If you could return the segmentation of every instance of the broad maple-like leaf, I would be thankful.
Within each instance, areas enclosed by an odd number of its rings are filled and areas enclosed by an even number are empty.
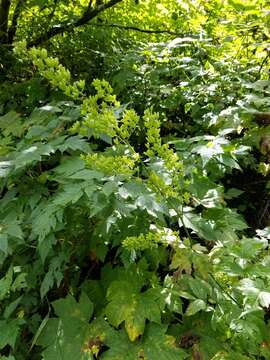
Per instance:
[[[144,331],[145,323],[146,319],[160,324],[160,313],[164,307],[164,303],[162,303],[160,291],[159,289],[150,289],[141,293],[127,281],[114,281],[108,289],[107,297],[109,301],[105,311],[109,321],[113,326],[118,327],[123,322],[125,322],[125,327],[131,341],[135,341]]]
[[[99,351],[106,346],[106,347],[110,348],[98,356],[101,360],[139,360],[137,359],[146,360],[146,359],[153,360],[179,360],[186,359],[187,355],[183,350],[176,346],[175,337],[166,334],[167,326],[151,323],[146,325],[144,334],[140,340],[135,342],[130,341],[125,331],[121,330],[115,331],[103,318],[99,318],[91,322],[88,343],[91,344],[99,338]]]
[[[83,293],[80,298],[78,304],[75,299],[70,295],[63,299],[56,300],[53,304],[55,312],[58,318],[50,318],[39,338],[37,344],[46,348],[43,352],[43,360],[58,360],[62,359],[69,360],[84,360],[89,359],[89,354],[84,350],[84,346],[89,330],[89,320],[93,311],[93,305],[87,296]]]

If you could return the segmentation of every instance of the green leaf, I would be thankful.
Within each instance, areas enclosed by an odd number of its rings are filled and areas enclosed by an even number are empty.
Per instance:
[[[221,228],[222,226],[228,228],[232,228],[235,230],[243,230],[248,228],[248,226],[245,221],[243,217],[239,214],[238,214],[236,210],[227,208],[220,209],[214,208],[212,209],[208,209],[208,210],[204,212],[204,216],[206,219],[215,221],[217,224],[217,226]]]
[[[16,319],[11,321],[3,320],[0,321],[0,349],[3,349],[6,345],[10,345],[13,349],[14,348],[16,340],[18,336],[20,329],[20,325],[22,324],[22,320],[20,320]]]
[[[95,280],[85,280],[81,286],[81,290],[86,293],[90,300],[93,302],[93,306],[95,307],[95,313],[99,312],[97,311],[102,311],[106,304],[106,293],[102,285],[101,281]]]
[[[162,291],[162,295],[164,296],[164,300],[166,305],[171,312],[180,313],[178,314],[183,314],[182,307],[182,299],[181,301],[179,290],[173,280],[172,277],[166,276],[165,280],[164,281],[164,287]]]
[[[78,303],[76,301],[70,294],[66,298],[57,300],[53,302],[53,306],[56,314],[64,321],[70,322],[69,321],[88,322],[93,312],[93,305],[86,294],[83,292]]]
[[[5,230],[7,234],[13,237],[21,239],[23,238],[23,233],[19,224],[13,221],[13,223],[11,223],[7,224],[7,226]]]
[[[113,326],[118,327],[123,322],[125,322],[125,327],[131,341],[135,341],[144,331],[145,323],[146,319],[160,324],[160,314],[165,305],[159,302],[161,297],[159,289],[150,289],[142,293],[138,292],[129,282],[123,281],[114,281],[108,289],[107,297],[109,301],[105,311],[109,321]]]
[[[45,327],[46,326],[49,319],[49,312],[48,312],[44,319],[43,319],[36,332],[33,338],[29,351],[31,351],[34,345],[36,344],[39,337]]]
[[[35,143],[23,150],[19,153],[17,153],[14,161],[15,169],[16,170],[33,164],[41,160],[42,156],[48,156],[53,153],[54,153],[56,149],[49,144]]]
[[[22,135],[23,131],[23,126],[21,120],[20,115],[14,111],[11,111],[6,114],[5,115],[0,117],[0,128],[2,132],[6,135],[13,134],[11,135],[19,137]]]
[[[3,253],[7,254],[8,250],[8,236],[5,232],[4,234],[0,234],[0,249]]]
[[[226,192],[224,197],[227,199],[231,199],[239,196],[244,193],[243,191],[236,188],[231,188]]]
[[[44,297],[53,286],[54,284],[54,275],[52,270],[49,270],[45,275],[43,280],[41,284],[40,290],[40,294],[41,298],[45,298]]]
[[[191,316],[202,310],[205,310],[207,306],[205,302],[203,300],[199,299],[196,300],[190,303],[184,315]]]
[[[101,346],[96,350],[101,350],[104,345],[110,349],[107,350],[98,357],[103,360],[132,360],[136,359],[138,348],[132,343],[131,343],[125,331],[121,330],[116,331],[101,317],[96,319],[90,324],[90,328],[88,337],[87,342],[85,345],[86,349],[89,348],[89,343],[91,343],[98,339],[101,343]]]
[[[259,302],[262,307],[267,308],[270,306],[270,292],[262,291],[261,291],[258,296]]]
[[[214,157],[216,156],[224,153],[224,149],[223,149],[222,145],[227,143],[227,142],[224,138],[220,138],[220,139],[217,138],[212,141],[209,141],[207,144],[203,145],[199,145],[194,148],[193,148],[192,152],[198,154],[202,157],[203,165],[204,166]]]
[[[153,216],[155,217],[159,217],[161,213],[165,212],[164,211],[159,203],[156,201],[155,196],[151,195],[145,195],[143,196],[139,196],[136,201],[135,204],[137,207],[148,212],[148,214]]]
[[[188,213],[184,213],[183,221],[185,226],[193,230],[201,237],[207,240],[212,241],[216,241],[218,238],[218,233],[213,225],[213,223],[203,218],[199,215],[195,214],[196,213],[186,212]],[[182,223],[179,222],[179,225],[182,226]]]
[[[66,178],[75,173],[85,168],[85,161],[81,160],[79,156],[72,156],[68,158],[63,158],[61,164],[54,168],[54,177],[57,179],[61,179]]]
[[[4,178],[8,176],[13,166],[13,162],[11,161],[0,161],[0,178]]]
[[[66,151],[67,150],[72,150],[74,151],[79,150],[86,153],[90,151],[90,147],[86,140],[82,138],[79,136],[72,136],[68,138],[67,138],[62,145],[61,145],[57,148],[62,152]]]
[[[8,319],[10,316],[16,309],[21,301],[23,297],[24,296],[19,296],[18,298],[10,303],[9,304],[5,309],[4,313],[3,315],[5,319]]]
[[[166,334],[167,327],[163,325],[149,324],[146,328],[142,341],[141,346],[142,350],[140,354],[148,359],[155,360],[178,360],[185,359],[189,356],[184,351],[176,346],[175,338]]]
[[[55,283],[57,287],[59,287],[62,280],[63,280],[64,274],[64,265],[66,261],[66,256],[62,253],[58,254],[60,255],[53,257],[50,262],[49,269],[45,275],[42,282],[40,289],[40,293],[42,298],[46,295],[48,291],[52,288]]]
[[[88,344],[95,339],[99,339],[102,344],[109,348],[99,356],[101,360],[135,360],[140,359],[163,360],[178,360],[185,359],[189,356],[185,352],[176,345],[176,341],[174,337],[166,334],[167,328],[166,326],[151,323],[146,325],[144,334],[141,339],[136,342],[131,342],[126,333],[122,330],[115,331],[101,318],[95,320],[90,324],[90,328]]]
[[[188,280],[188,284],[193,293],[196,297],[205,301],[207,300],[207,296],[211,294],[211,287],[204,281],[202,279],[189,277]]]
[[[21,273],[17,275],[11,287],[11,291],[18,291],[26,287],[27,287],[27,280],[26,282],[27,273]]]
[[[10,267],[6,274],[3,278],[0,279],[0,300],[2,300],[9,294],[11,287],[13,279],[13,269],[11,265]]]
[[[257,235],[263,238],[270,239],[270,227],[267,227],[261,230],[261,229],[256,230]]]
[[[75,203],[80,199],[83,194],[83,192],[79,184],[67,184],[69,185],[65,185],[63,191],[62,191],[57,194],[52,202],[56,207],[59,206],[64,207],[68,205],[70,203],[74,204]]]
[[[60,359],[73,360],[83,360],[89,359],[89,354],[85,353],[83,346],[87,338],[89,330],[89,320],[92,315],[93,305],[85,294],[83,292],[78,303],[71,295],[69,295],[63,299],[56,300],[53,304],[55,312],[59,317],[58,319],[54,318],[49,319],[41,333],[36,340],[38,345],[40,345],[46,348],[43,352],[43,359],[46,360]]]
[[[57,225],[58,221],[60,222],[62,219],[64,209],[60,207],[56,206],[52,203],[44,204],[44,203],[39,207],[34,210],[36,211],[32,213],[33,218],[32,221],[32,233],[34,237],[38,237],[40,243],[45,239],[45,238]]]

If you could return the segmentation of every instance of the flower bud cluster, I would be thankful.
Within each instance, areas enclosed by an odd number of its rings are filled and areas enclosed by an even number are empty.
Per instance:
[[[158,247],[159,244],[167,245],[171,245],[180,241],[178,233],[170,229],[166,228],[159,229],[152,225],[152,229],[147,233],[136,236],[127,237],[123,242],[123,246],[129,250],[133,250],[142,251],[148,249],[152,249]]]
[[[177,153],[173,149],[169,148],[168,144],[162,144],[161,140],[160,131],[160,122],[158,113],[153,113],[151,109],[147,109],[144,114],[143,118],[146,129],[146,137],[147,143],[146,145],[147,149],[145,153],[150,159],[156,156],[160,158],[163,162],[170,175],[171,181],[171,185],[165,184],[164,180],[157,175],[152,172],[149,179],[152,184],[160,189],[164,191],[163,196],[177,196],[177,194],[181,189],[181,180],[184,174],[183,169],[183,165]]]
[[[136,170],[136,164],[139,158],[138,153],[131,157],[125,155],[121,156],[108,156],[96,153],[94,154],[89,154],[80,156],[86,163],[86,165],[90,168],[101,172],[108,176],[115,176],[120,175],[129,176],[133,174]]]
[[[120,138],[125,140],[129,139],[131,135],[134,131],[138,125],[139,123],[140,118],[139,117],[133,109],[131,109],[126,111],[125,111],[124,115],[121,121],[122,123],[120,127],[119,128],[118,133],[120,136]]]
[[[54,86],[60,89],[68,96],[74,99],[79,99],[82,95],[83,91],[85,87],[85,81],[81,80],[73,82],[71,79],[71,75],[69,70],[65,68],[62,64],[60,64],[58,59],[56,58],[49,57],[46,49],[42,49],[32,48],[29,52],[30,55],[34,64],[38,69],[41,75],[45,78]]]

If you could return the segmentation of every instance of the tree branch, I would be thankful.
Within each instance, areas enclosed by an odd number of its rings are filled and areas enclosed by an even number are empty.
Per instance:
[[[8,35],[7,31],[8,29],[8,22],[9,12],[10,8],[11,0],[3,0],[1,1],[0,14],[0,43],[1,45],[9,43],[8,42]]]
[[[86,10],[82,16],[82,17],[77,20],[76,22],[72,23],[67,23],[59,25],[53,27],[44,34],[33,40],[28,43],[27,47],[37,46],[47,41],[53,37],[59,34],[63,34],[64,32],[68,32],[73,30],[73,29],[86,24],[100,13],[107,9],[112,7],[124,0],[111,0],[108,2],[95,7],[94,9],[92,6],[92,0],[90,0],[90,1]]]
[[[59,0],[54,0],[54,2],[52,10],[48,17],[47,26],[47,31],[50,27],[50,25],[53,19],[58,3]]]
[[[260,78],[261,72],[264,66],[270,57],[270,51],[267,51],[267,54],[261,63],[260,67],[257,74],[256,79],[257,80]]]
[[[17,25],[18,19],[21,13],[22,7],[24,0],[18,0],[16,6],[14,10],[12,21],[12,22],[8,30],[8,43],[11,44],[13,43],[13,40],[16,33],[17,27]]]
[[[181,36],[184,34],[171,31],[166,29],[158,30],[145,29],[139,28],[135,26],[127,26],[119,24],[113,23],[112,24],[108,23],[99,23],[101,24],[94,23],[90,25],[92,26],[101,27],[107,27],[116,28],[124,30],[138,31],[139,32],[150,34],[167,34],[175,36]]]

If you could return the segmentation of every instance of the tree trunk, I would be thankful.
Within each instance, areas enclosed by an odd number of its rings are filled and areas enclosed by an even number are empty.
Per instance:
[[[0,10],[0,45],[7,44],[8,44],[8,21],[10,6],[11,4],[11,0],[3,0],[1,1]]]
[[[11,44],[13,43],[14,38],[16,34],[17,28],[18,19],[21,13],[22,8],[24,0],[18,0],[13,14],[12,22],[8,30],[7,29],[8,37],[8,43]]]

